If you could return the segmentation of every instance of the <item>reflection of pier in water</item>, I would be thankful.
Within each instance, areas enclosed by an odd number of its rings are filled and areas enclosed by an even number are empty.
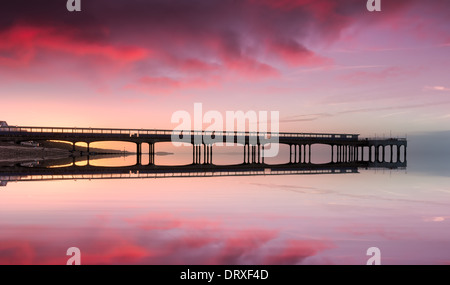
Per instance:
[[[360,139],[358,134],[295,133],[224,132],[220,131],[170,130],[76,128],[33,127],[15,127],[1,126],[0,131],[0,141],[6,141],[18,143],[29,141],[38,142],[50,140],[65,141],[73,144],[72,154],[76,152],[76,144],[82,142],[87,144],[87,154],[90,154],[90,143],[110,141],[131,142],[136,144],[136,165],[124,167],[107,167],[91,166],[87,156],[87,166],[78,166],[74,165],[58,168],[28,167],[25,166],[0,167],[0,177],[2,186],[11,181],[61,180],[88,179],[155,178],[164,177],[205,177],[255,175],[323,174],[348,173],[357,173],[359,168],[381,168],[394,169],[406,167],[406,151],[407,143],[406,139],[391,138],[387,139]],[[192,144],[192,164],[183,166],[163,166],[155,165],[155,144],[167,142],[172,142],[174,138],[181,140],[185,143]],[[243,164],[226,166],[213,164],[213,146],[224,143],[229,143],[243,146]],[[274,165],[266,164],[264,160],[265,146],[273,143],[289,145],[289,163]],[[311,163],[311,147],[316,144],[327,145],[331,147],[330,163],[320,164]],[[142,144],[149,144],[149,163],[145,165],[142,162]]]
[[[171,178],[182,177],[212,177],[235,176],[249,176],[290,175],[335,174],[359,173],[359,169],[383,168],[384,169],[402,169],[406,167],[406,162],[380,162],[358,161],[349,161],[345,162],[334,162],[321,164],[303,163],[291,163],[271,165],[260,163],[247,163],[232,165],[194,164],[178,166],[163,166],[151,164],[146,165],[138,164],[130,166],[115,167],[86,165],[80,166],[73,164],[69,166],[59,167],[30,167],[17,165],[9,167],[4,167],[0,168],[0,174],[1,186],[5,186],[8,182],[31,181],[76,180],[115,179]]]

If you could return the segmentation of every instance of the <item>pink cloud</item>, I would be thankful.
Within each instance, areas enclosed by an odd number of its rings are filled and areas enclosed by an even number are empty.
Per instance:
[[[217,84],[218,83],[214,80],[214,77],[206,79],[200,78],[190,78],[186,79],[184,78],[178,79],[167,77],[157,77],[145,76],[140,78],[135,82],[127,84],[122,88],[125,90],[132,90],[150,95],[170,95],[178,90],[187,89],[203,89],[208,88]]]
[[[16,25],[7,30],[0,32],[0,36],[3,40],[0,43],[0,51],[9,56],[0,57],[0,63],[19,66],[31,64],[31,60],[35,60],[40,49],[50,50],[56,52],[61,52],[76,56],[92,56],[103,57],[108,59],[125,63],[141,60],[145,58],[150,54],[148,49],[130,46],[116,46],[111,44],[87,41],[82,39],[79,34],[80,32],[73,28],[58,28],[50,26],[44,26],[38,27],[26,25]]]
[[[356,71],[342,75],[337,78],[347,81],[354,84],[364,84],[374,82],[378,82],[387,80],[394,79],[404,78],[408,76],[412,76],[417,74],[419,70],[414,70],[401,68],[396,66],[391,66],[393,67],[389,67],[376,71],[367,71],[359,70],[361,71]]]

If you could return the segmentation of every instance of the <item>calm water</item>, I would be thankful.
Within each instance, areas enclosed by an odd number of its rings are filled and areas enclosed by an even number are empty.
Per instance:
[[[450,264],[450,180],[446,159],[434,160],[408,151],[408,170],[362,170],[355,174],[304,175],[203,178],[171,178],[157,179],[31,182],[10,183],[0,189],[0,264],[65,264],[69,258],[66,254],[67,249],[74,246],[81,249],[81,264],[365,264],[369,257],[366,253],[367,249],[374,246],[381,249],[381,264]],[[156,157],[156,164],[180,164],[192,162],[192,156],[187,153]],[[213,157],[216,163],[241,162],[241,156],[233,153],[217,154]],[[91,162],[100,165],[124,165],[133,163],[133,157]],[[287,155],[278,160],[286,160]]]

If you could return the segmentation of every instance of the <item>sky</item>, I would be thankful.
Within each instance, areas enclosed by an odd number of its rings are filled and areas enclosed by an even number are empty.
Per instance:
[[[82,12],[68,12],[64,0],[34,1],[19,0],[3,2],[0,14],[0,78],[1,120],[8,121],[9,125],[172,129],[178,125],[171,122],[173,112],[184,110],[193,114],[194,103],[202,103],[204,112],[211,110],[218,111],[225,116],[225,111],[280,111],[280,131],[357,133],[367,136],[381,135],[404,136],[411,132],[447,131],[450,121],[450,4],[445,0],[426,1],[410,0],[382,0],[380,12],[368,12],[365,0],[291,0],[195,1],[81,0]]]
[[[408,169],[392,175],[386,171],[332,176],[247,177],[190,180],[188,189],[184,180],[159,180],[119,181],[70,181],[39,184],[10,183],[0,194],[0,245],[0,263],[39,263],[64,264],[67,259],[65,252],[69,246],[81,246],[84,263],[255,264],[365,264],[367,247],[380,245],[385,263],[448,263],[449,220],[448,206],[448,158],[436,150],[448,149],[450,138],[450,6],[449,0],[381,0],[381,12],[367,12],[365,0],[183,0],[81,0],[81,12],[67,12],[65,0],[11,0],[0,3],[0,121],[6,120],[10,125],[168,129],[176,127],[170,117],[177,111],[193,112],[195,103],[202,103],[203,111],[217,111],[225,117],[226,111],[279,111],[281,132],[313,132],[356,133],[366,136],[408,136]],[[167,150],[158,144],[157,151]]]

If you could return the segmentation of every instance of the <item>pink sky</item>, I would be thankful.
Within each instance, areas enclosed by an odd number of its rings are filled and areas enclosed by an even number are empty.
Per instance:
[[[228,110],[280,111],[280,131],[359,133],[370,136],[382,133],[403,136],[409,132],[429,130],[448,130],[450,98],[450,6],[447,1],[383,0],[381,12],[367,12],[365,1],[310,0],[258,1],[210,1],[174,1],[83,1],[82,13],[69,13],[59,1],[39,2],[7,1],[0,12],[0,94],[2,104],[1,119],[15,125],[42,125],[80,127],[164,128],[173,129],[176,125],[170,122],[172,113],[178,110],[193,112],[194,102],[202,102],[204,111],[217,110],[223,113]]]
[[[82,0],[82,12],[70,14],[62,0],[34,1],[16,0],[3,2],[0,11],[0,119],[14,125],[82,127],[157,128],[172,129],[171,116],[178,109],[193,113],[194,103],[203,103],[203,111],[280,111],[280,131],[359,133],[365,136],[384,135],[402,136],[412,132],[450,130],[450,5],[448,0],[382,0],[382,12],[367,12],[365,0],[214,0],[194,1]],[[68,259],[64,251],[71,246],[80,246],[83,252],[83,263],[93,263],[310,264],[365,264],[367,248],[375,245],[381,247],[384,263],[449,263],[447,248],[450,239],[448,205],[449,177],[422,176],[400,173],[393,175],[363,171],[356,175],[255,177],[179,180],[72,181],[44,183],[10,183],[0,194],[0,263],[41,263],[64,264]],[[157,145],[157,151],[170,150],[166,145]]]

